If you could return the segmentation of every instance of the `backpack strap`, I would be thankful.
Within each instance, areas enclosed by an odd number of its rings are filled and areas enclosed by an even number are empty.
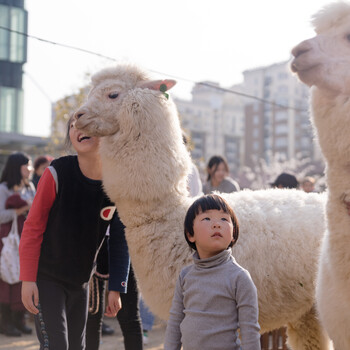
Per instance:
[[[54,179],[56,186],[56,195],[58,192],[58,177],[56,169],[52,166],[48,166],[48,168],[52,175]]]

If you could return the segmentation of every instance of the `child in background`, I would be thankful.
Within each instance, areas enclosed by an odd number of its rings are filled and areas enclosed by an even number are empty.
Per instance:
[[[194,264],[184,268],[181,272],[176,285],[174,296],[166,331],[164,350],[180,350],[182,345],[184,350],[192,349],[229,350],[260,350],[260,339],[258,319],[258,305],[256,288],[247,270],[238,265],[231,254],[231,247],[236,243],[239,233],[239,226],[233,210],[223,198],[217,195],[207,195],[199,198],[189,208],[185,218],[184,230],[186,242],[196,251],[193,255]],[[238,333],[238,328],[240,330],[241,342]]]
[[[315,182],[316,182],[314,178],[310,176],[306,176],[301,183],[301,186],[304,192],[308,193],[315,192]]]

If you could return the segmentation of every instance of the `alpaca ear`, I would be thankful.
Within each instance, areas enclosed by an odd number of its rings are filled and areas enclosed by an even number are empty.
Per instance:
[[[144,89],[146,88],[159,91],[164,92],[170,89],[177,83],[175,80],[166,79],[164,80],[158,80],[143,82],[139,87]]]

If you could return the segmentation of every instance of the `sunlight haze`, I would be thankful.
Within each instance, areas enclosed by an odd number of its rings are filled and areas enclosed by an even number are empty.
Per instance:
[[[178,82],[172,91],[175,96],[188,99],[194,82],[208,80],[220,83],[224,87],[229,87],[242,81],[242,71],[290,59],[290,50],[299,42],[315,35],[309,21],[311,16],[331,1],[320,0],[294,1],[268,0],[264,1],[254,0],[249,1],[223,0],[214,1],[204,0],[149,1],[135,0],[122,1],[108,0],[93,1],[89,0],[26,0],[26,7],[28,14],[28,35],[95,52],[115,59],[119,61],[136,63],[151,71],[152,76],[156,78],[175,78]],[[76,92],[78,88],[88,83],[86,75],[117,63],[93,55],[28,38],[28,61],[24,66],[24,73],[23,85],[25,97],[24,114],[24,133],[28,135],[48,136],[50,131],[51,111],[51,103],[65,96]]]

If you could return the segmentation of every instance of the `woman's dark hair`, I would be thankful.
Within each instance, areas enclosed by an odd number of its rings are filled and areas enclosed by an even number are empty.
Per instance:
[[[208,175],[207,180],[208,182],[211,178],[211,174],[215,173],[220,163],[223,163],[228,174],[229,172],[229,167],[227,162],[225,158],[221,156],[212,156],[209,161],[207,167]],[[213,169],[213,171],[210,170]]]
[[[1,176],[0,183],[6,182],[7,188],[12,189],[16,185],[20,185],[22,180],[21,167],[23,165],[27,165],[30,159],[29,156],[21,152],[17,152],[10,155],[7,160]]]
[[[196,216],[200,213],[205,212],[209,210],[221,210],[226,213],[230,215],[233,225],[233,237],[234,241],[230,243],[229,247],[232,247],[236,242],[238,238],[239,234],[239,226],[237,218],[233,210],[230,206],[225,199],[218,195],[213,194],[209,194],[201,197],[194,201],[187,211],[184,223],[184,232],[185,238],[188,244],[192,249],[197,250],[194,242],[190,242],[187,235],[194,237],[193,224]]]
[[[34,171],[36,172],[41,165],[44,164],[48,163],[49,161],[49,159],[45,156],[40,156],[35,159],[33,167],[34,167]]]

